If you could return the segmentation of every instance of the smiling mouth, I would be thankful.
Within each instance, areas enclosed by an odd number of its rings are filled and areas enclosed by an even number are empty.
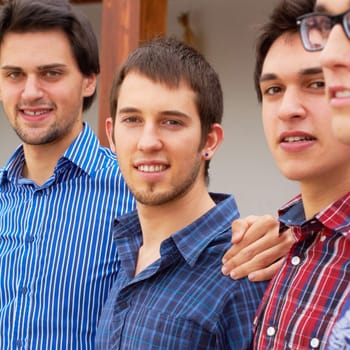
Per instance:
[[[290,137],[286,137],[281,140],[283,142],[289,143],[302,142],[307,141],[311,141],[315,140],[315,138],[310,136],[292,136]]]
[[[21,109],[21,112],[24,113],[24,114],[32,117],[39,116],[43,115],[51,111],[49,110],[51,109],[47,109],[35,111],[23,109]]]
[[[165,165],[141,165],[137,167],[138,170],[144,172],[148,173],[152,173],[164,171],[168,167]]]
[[[350,90],[341,90],[343,91],[338,91],[334,92],[334,96],[338,98],[350,97]]]

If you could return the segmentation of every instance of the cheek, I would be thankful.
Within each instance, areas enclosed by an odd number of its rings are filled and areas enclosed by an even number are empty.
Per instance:
[[[274,130],[276,122],[277,121],[273,118],[270,117],[274,115],[273,113],[275,112],[271,111],[263,110],[262,115],[262,124],[265,136],[266,141],[269,145],[272,144],[274,137]]]
[[[129,157],[135,148],[135,139],[132,134],[132,133],[115,128],[114,130],[112,142],[114,146],[114,151],[119,159],[123,159],[124,158]]]

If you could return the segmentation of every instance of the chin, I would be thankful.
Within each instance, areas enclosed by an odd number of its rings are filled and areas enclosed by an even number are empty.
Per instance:
[[[291,181],[295,181],[299,182],[303,180],[308,174],[307,173],[307,169],[302,165],[304,164],[290,164],[292,165],[287,168],[288,167],[284,167],[282,170],[281,168],[279,169],[282,175],[283,176],[287,179]]]

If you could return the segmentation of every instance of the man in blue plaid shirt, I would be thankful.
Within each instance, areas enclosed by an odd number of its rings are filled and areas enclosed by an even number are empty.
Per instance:
[[[120,268],[117,279],[102,312],[96,337],[96,349],[234,349],[241,350],[250,348],[252,339],[252,324],[255,313],[266,286],[264,282],[252,283],[247,278],[235,281],[221,274],[221,260],[224,253],[231,245],[231,223],[239,214],[234,198],[230,195],[207,193],[209,162],[223,140],[223,130],[221,124],[223,109],[222,91],[217,74],[200,53],[174,39],[157,39],[135,50],[126,60],[114,82],[111,94],[111,117],[106,123],[111,149],[116,153],[122,174],[137,203],[137,210],[120,218],[115,224],[114,235],[120,260]]]

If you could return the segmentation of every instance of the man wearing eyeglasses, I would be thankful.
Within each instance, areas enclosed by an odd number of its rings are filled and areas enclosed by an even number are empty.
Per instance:
[[[306,50],[311,51],[322,51],[321,56],[321,61],[324,71],[327,88],[326,91],[327,98],[332,111],[332,125],[335,135],[344,143],[350,144],[350,39],[350,1],[346,0],[317,0],[314,12],[305,14],[297,19],[303,44]]]
[[[350,149],[331,134],[331,112],[324,95],[324,80],[321,64],[321,53],[308,52],[303,49],[296,22],[296,17],[313,10],[315,0],[281,0],[258,35],[255,80],[258,97],[262,103],[262,116],[265,134],[271,151],[280,170],[286,177],[300,183],[301,195],[289,201],[280,211],[281,232],[286,226],[291,228],[296,240],[285,261],[270,284],[260,305],[255,321],[254,349],[294,349],[298,350],[315,349],[325,349],[329,335],[348,292],[350,277],[350,242],[348,238],[350,230],[350,221],[347,214],[350,210]],[[326,34],[324,31],[315,31],[310,24],[310,36],[314,41],[314,47],[318,48]]]
[[[327,100],[331,109],[332,115],[332,126],[335,136],[341,141],[350,145],[350,1],[340,0],[317,0],[315,7],[315,11],[304,15],[297,19],[304,48],[308,51],[321,51],[321,61],[325,75]],[[347,297],[343,298],[343,304],[338,307],[338,318],[334,326],[328,341],[327,350],[350,349],[350,293],[348,288]],[[344,236],[350,241],[349,233],[344,231]],[[349,213],[346,218],[349,222]],[[346,255],[350,257],[349,250]]]

